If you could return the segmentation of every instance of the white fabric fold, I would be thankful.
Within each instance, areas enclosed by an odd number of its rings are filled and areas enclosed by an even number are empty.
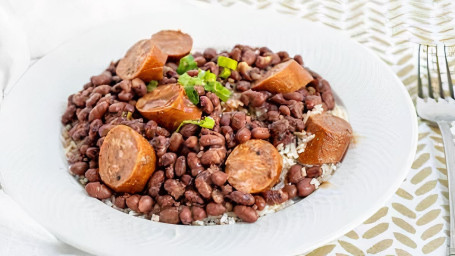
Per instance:
[[[14,11],[8,1],[4,0],[0,0],[0,107],[4,96],[5,89],[15,83],[28,67],[30,59],[30,54],[26,36],[19,18],[16,16]]]

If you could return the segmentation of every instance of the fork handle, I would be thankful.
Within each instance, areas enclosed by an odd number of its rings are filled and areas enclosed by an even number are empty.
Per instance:
[[[440,129],[443,138],[447,170],[449,194],[450,218],[450,239],[448,251],[447,255],[455,256],[455,145],[451,131],[449,122],[445,121],[438,121],[437,123]]]

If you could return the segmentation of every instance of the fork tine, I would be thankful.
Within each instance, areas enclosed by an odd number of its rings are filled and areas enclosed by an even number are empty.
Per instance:
[[[448,82],[449,88],[450,98],[451,96],[454,100],[455,99],[454,94],[454,92],[452,80],[450,71],[447,59],[446,48],[445,44],[444,47],[444,55],[446,66],[446,70]]]
[[[420,98],[424,98],[423,93],[422,87],[422,83],[420,73],[420,56],[421,48],[421,44],[419,44],[418,51],[418,65],[417,69],[418,81],[418,97]]]
[[[429,47],[427,44],[427,50],[426,54],[427,60],[426,58],[427,66],[427,70],[428,84],[428,88],[429,96],[430,98],[434,98],[432,85],[431,80],[429,65],[429,55],[428,53]]]
[[[435,46],[436,52],[436,63],[438,79],[439,92],[439,96],[442,98],[444,98],[444,94],[442,82],[441,77],[439,62],[438,58],[438,54],[437,45]]]

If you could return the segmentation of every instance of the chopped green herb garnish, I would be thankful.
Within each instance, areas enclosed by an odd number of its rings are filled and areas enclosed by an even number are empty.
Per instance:
[[[178,82],[185,87],[186,86],[204,85],[204,79],[198,76],[196,77],[191,77],[186,73],[184,74],[179,76]]]
[[[208,71],[199,70],[198,76],[194,77],[189,76],[187,73],[180,75],[178,81],[184,88],[187,95],[191,102],[195,105],[199,103],[199,96],[194,88],[195,85],[205,86],[204,87],[205,90],[215,93],[222,101],[227,101],[231,94],[231,91],[224,87],[220,82],[216,81],[216,75]]]
[[[223,56],[219,56],[217,62],[219,66],[233,70],[236,70],[238,62],[236,60]]]
[[[213,118],[209,117],[206,116],[203,120],[186,120],[181,123],[177,129],[176,132],[178,132],[183,125],[186,124],[195,124],[199,126],[204,128],[213,129],[213,128],[215,124],[215,120]]]
[[[152,80],[152,82],[151,80],[147,86],[147,92],[151,92],[152,91],[156,88],[157,88],[158,84],[158,81]]]
[[[205,90],[208,91],[215,93],[221,100],[225,102],[226,101],[228,100],[231,94],[231,91],[230,91],[219,82],[215,81],[216,82],[208,82],[204,87]]]
[[[223,78],[224,79],[228,78],[231,74],[231,70],[227,68],[223,68],[223,69],[219,75],[219,77]]]
[[[192,55],[188,55],[180,59],[179,65],[176,71],[177,71],[178,74],[181,75],[190,70],[196,69],[198,67],[196,61],[195,63],[194,58]]]
[[[128,112],[126,116],[127,120],[132,120],[132,115],[133,113],[132,112]]]
[[[217,78],[215,74],[211,73],[210,69],[209,71],[208,69],[206,72],[205,70],[204,79],[207,83],[208,82],[216,81],[216,77]],[[200,72],[201,74],[201,71]]]
[[[194,87],[194,86],[189,85],[191,86],[184,86],[184,89],[186,94],[191,102],[195,105],[197,105],[199,102],[199,96],[197,92]]]

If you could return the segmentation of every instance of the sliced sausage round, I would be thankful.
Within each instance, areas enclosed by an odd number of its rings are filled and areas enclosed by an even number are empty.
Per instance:
[[[228,180],[231,185],[238,190],[247,193],[257,193],[267,190],[277,183],[282,170],[282,158],[277,149],[269,142],[262,140],[253,139],[237,146],[231,153],[226,161],[225,173],[229,176]]]
[[[117,192],[136,193],[143,190],[148,180],[154,171],[156,163],[156,156],[153,148],[145,138],[130,127],[123,125],[118,125],[111,129],[105,138],[100,150],[99,165],[99,173],[102,181],[113,190]]]
[[[168,55],[171,58],[180,58],[186,55],[191,52],[193,41],[191,36],[178,30],[179,31],[173,30],[163,30],[159,32],[152,35],[151,40],[152,44],[157,45],[163,53]]]

